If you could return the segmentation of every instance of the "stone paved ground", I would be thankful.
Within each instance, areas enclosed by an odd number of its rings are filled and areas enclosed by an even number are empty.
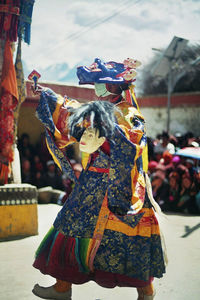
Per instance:
[[[167,215],[167,218],[160,220],[165,236],[168,252],[169,262],[166,275],[161,280],[155,280],[155,284],[157,291],[157,295],[155,300],[200,300],[200,216],[191,216]],[[38,205],[39,231],[39,235],[18,240],[0,243],[0,300],[35,300],[39,299],[32,294],[31,290],[33,286],[37,282],[42,285],[47,286],[55,282],[51,277],[43,275],[32,267],[34,253],[39,243],[51,225],[60,207],[56,205]],[[137,300],[137,295],[135,289],[127,288],[104,289],[91,282],[80,286],[73,286],[73,300]]]

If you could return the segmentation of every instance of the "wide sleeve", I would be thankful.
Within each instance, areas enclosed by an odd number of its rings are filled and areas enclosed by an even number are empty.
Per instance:
[[[140,154],[141,150],[139,146],[131,142],[125,135],[121,128],[117,124],[116,126],[115,133],[111,143],[110,144],[110,165],[109,169],[108,190],[107,194],[108,196],[108,205],[109,209],[113,212],[117,212],[122,214],[126,214],[130,208],[131,204],[132,192],[132,183],[131,174],[132,170],[135,166],[136,160]]]
[[[79,105],[79,103],[75,101],[71,101],[68,99],[56,94],[50,89],[45,89],[47,90],[42,91],[39,103],[36,112],[36,117],[41,121],[45,128],[47,146],[55,162],[61,170],[61,171],[66,173],[71,180],[76,181],[76,178],[69,161],[65,155],[62,149],[67,146],[77,141],[73,138],[69,137],[67,125],[67,120],[69,115],[68,108],[74,106]]]
[[[111,211],[118,211],[125,215],[126,214],[137,214],[142,208],[144,203],[146,186],[144,173],[144,156],[146,158],[145,152],[147,147],[146,142],[147,142],[144,119],[140,112],[130,105],[127,106],[122,110],[123,114],[118,120],[118,124],[116,128],[115,136],[111,145],[111,147],[109,181],[108,192],[108,204]]]

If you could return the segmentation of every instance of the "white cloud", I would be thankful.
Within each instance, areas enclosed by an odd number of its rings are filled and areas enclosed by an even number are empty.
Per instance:
[[[166,48],[171,41],[174,35],[189,39],[191,43],[199,42],[200,14],[200,2],[189,0],[140,0],[142,1],[131,0],[127,1],[123,0],[101,0],[96,1],[92,0],[77,0],[71,1],[61,0],[57,1],[51,0],[37,0],[34,6],[32,26],[31,46],[23,46],[23,58],[31,72],[32,68],[39,69],[58,63],[67,63],[71,69],[78,63],[86,64],[91,63],[95,57],[100,57],[106,60],[113,60],[120,61],[127,57],[134,57],[140,60],[145,64],[153,54],[152,47],[159,48]],[[111,17],[109,21],[104,22],[104,19],[112,15],[116,13],[116,17]],[[101,25],[97,26],[99,21],[103,21]],[[120,10],[121,14],[117,14]]]

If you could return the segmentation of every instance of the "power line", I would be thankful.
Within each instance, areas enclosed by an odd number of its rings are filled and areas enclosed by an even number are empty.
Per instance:
[[[90,28],[91,28],[92,29],[105,22],[119,14],[125,9],[123,8],[124,9],[119,10],[120,7],[122,7],[127,4],[134,1],[131,0],[126,1],[122,2],[116,11],[110,16],[101,18],[96,20],[96,19],[92,21],[85,25],[85,27],[89,27],[89,28],[83,29],[80,32],[79,30],[67,36],[66,39],[72,40],[77,38],[76,37],[78,34],[78,38],[82,33],[83,32],[84,34],[84,31],[89,29]],[[128,8],[126,7],[124,8],[126,9]],[[132,4],[134,4],[133,2]]]
[[[89,31],[92,30],[102,24],[105,23],[111,19],[115,17],[121,13],[122,13],[122,11],[126,10],[130,7],[127,7],[127,6],[123,8],[119,10],[119,9],[117,10],[111,15],[98,20],[96,20],[94,21],[89,24],[89,28],[83,29],[82,31],[78,31],[71,35],[67,37],[67,40],[74,40],[81,36],[83,34],[84,34]],[[123,6],[129,3],[130,3],[130,6],[137,3],[141,1],[142,0],[138,0],[133,2],[132,0],[128,0],[123,3]],[[131,3],[132,1],[132,4]]]
[[[111,19],[122,13],[123,11],[127,10],[130,6],[135,5],[137,5],[142,0],[137,0],[135,1],[131,0],[127,0],[122,3],[121,4],[115,12],[108,16],[88,23],[88,27],[73,33],[69,35],[60,42],[57,44],[46,53],[49,54],[59,48],[67,42],[67,41],[70,42],[77,39],[81,36],[88,32],[88,31],[92,30],[97,27],[107,22]],[[125,4],[125,8],[124,6]]]

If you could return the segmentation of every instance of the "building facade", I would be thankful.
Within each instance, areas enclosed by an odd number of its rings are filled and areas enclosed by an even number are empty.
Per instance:
[[[196,93],[173,94],[171,98],[170,121],[170,133],[173,134],[177,133],[184,134],[189,131],[193,133],[196,137],[200,135],[200,92],[194,92]],[[137,99],[141,110],[145,118],[148,136],[154,138],[164,130],[167,128],[167,95],[158,95],[154,96],[147,96]],[[41,133],[44,131],[43,127],[35,116],[35,111],[40,97],[34,95],[31,90],[31,82],[27,81],[26,86],[27,94],[25,102],[21,106],[18,124],[18,134],[19,138],[23,133],[29,134],[31,143],[35,144],[39,141]],[[67,85],[55,83],[41,83],[42,86],[49,87],[57,93],[82,102],[92,101],[98,99],[94,92],[94,88],[90,86]]]

